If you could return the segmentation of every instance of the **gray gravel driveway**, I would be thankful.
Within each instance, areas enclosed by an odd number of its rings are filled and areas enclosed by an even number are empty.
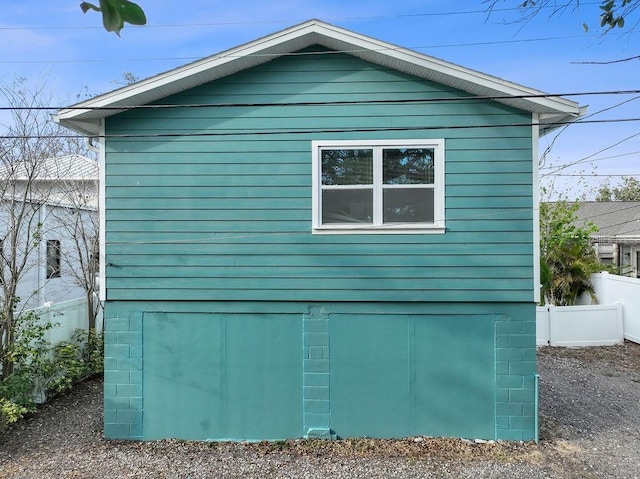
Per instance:
[[[497,443],[481,444],[455,439],[410,438],[402,440],[291,441],[259,444],[193,443],[180,441],[138,442],[106,441],[101,436],[102,406],[101,381],[97,379],[84,382],[72,392],[45,405],[38,413],[19,423],[0,438],[0,478],[176,478],[185,479],[208,478],[485,478],[615,478],[640,478],[640,345],[628,343],[623,346],[574,350],[559,348],[545,348],[539,351],[539,372],[541,376],[541,444]]]

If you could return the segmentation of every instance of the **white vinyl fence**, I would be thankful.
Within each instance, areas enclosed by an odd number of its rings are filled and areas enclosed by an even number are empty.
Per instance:
[[[46,332],[45,338],[52,344],[70,339],[76,329],[88,329],[88,317],[87,302],[86,297],[72,300],[58,303],[35,309],[39,315],[42,323],[50,322],[54,326]],[[101,309],[98,309],[98,314],[96,320],[96,330],[101,331],[103,322]]]
[[[622,305],[619,303],[615,305],[587,305],[562,307],[550,306],[538,307],[536,313],[537,345],[566,346],[576,347],[583,346],[606,346],[624,343]]]
[[[633,342],[640,343],[640,279],[615,275],[604,272],[592,275],[592,282],[594,286],[599,304],[609,304],[622,303],[623,307],[624,328],[624,338]]]
[[[538,307],[536,313],[537,345],[566,346],[576,347],[583,346],[603,346],[623,343],[625,339],[640,343],[640,279],[619,276],[604,272],[592,275],[592,280],[599,305],[585,304],[563,307],[550,306]],[[587,303],[587,299],[583,298],[583,303]]]

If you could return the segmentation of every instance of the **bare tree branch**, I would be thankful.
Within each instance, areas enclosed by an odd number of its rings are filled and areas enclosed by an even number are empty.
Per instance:
[[[40,281],[29,283],[30,291],[21,285],[30,274],[34,277],[42,276],[45,269],[41,249],[46,243],[50,220],[60,207],[60,192],[65,190],[64,180],[65,172],[56,167],[56,158],[67,155],[89,153],[83,139],[79,137],[60,136],[61,128],[51,120],[44,106],[51,104],[51,98],[45,93],[45,83],[31,85],[24,79],[18,79],[10,84],[0,84],[0,94],[11,108],[9,121],[3,127],[5,134],[0,140],[0,278],[2,295],[0,299],[0,357],[2,376],[9,376],[13,369],[13,361],[10,353],[15,339],[15,319],[32,297],[39,294]],[[65,211],[73,211],[74,205],[69,205]],[[20,290],[26,296],[19,299]]]

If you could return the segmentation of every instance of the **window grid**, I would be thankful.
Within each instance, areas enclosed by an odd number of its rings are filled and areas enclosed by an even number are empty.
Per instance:
[[[444,140],[409,140],[375,141],[345,141],[327,142],[313,141],[313,191],[314,195],[313,204],[313,224],[314,232],[354,232],[384,232],[384,231],[400,233],[431,232],[444,233]],[[364,148],[373,150],[373,177],[372,184],[334,185],[322,185],[323,170],[322,157],[322,151],[341,149],[347,150]],[[433,150],[433,166],[435,173],[432,183],[384,184],[383,171],[383,150],[396,148],[424,148]],[[323,224],[322,218],[323,206],[323,193],[327,190],[372,190],[373,198],[373,214],[372,223]],[[418,189],[426,191],[433,191],[432,195],[434,203],[433,222],[423,223],[384,223],[384,193],[385,189]]]

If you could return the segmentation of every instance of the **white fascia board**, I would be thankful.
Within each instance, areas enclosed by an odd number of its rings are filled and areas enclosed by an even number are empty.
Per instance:
[[[61,109],[58,113],[58,122],[75,129],[84,126],[77,118],[97,119],[113,115],[126,110],[126,108],[96,112],[96,108],[112,108],[120,106],[127,107],[142,105],[237,72],[249,67],[255,66],[291,52],[292,48],[287,48],[289,42],[309,32],[313,21],[240,46],[183,66],[86,101],[73,105],[73,108]],[[309,42],[298,47],[308,46]]]
[[[533,193],[533,285],[534,289],[533,294],[533,300],[538,305],[541,301],[541,278],[540,263],[541,259],[540,244],[540,198],[539,165],[539,142],[540,128],[535,124],[539,123],[538,115],[532,114],[532,159],[533,163],[532,167]]]
[[[256,40],[122,88],[59,111],[58,119],[61,124],[83,132],[96,131],[97,127],[90,127],[85,123],[95,123],[97,119],[113,115],[124,110],[96,110],[96,108],[132,107],[145,104],[260,64],[317,43],[332,49],[346,52],[354,56],[423,78],[444,84],[479,96],[504,96],[545,95],[545,93],[469,69],[315,20],[307,22]],[[578,116],[579,110],[577,103],[558,97],[539,97],[496,100],[524,110],[539,113],[551,113]]]
[[[448,62],[378,40],[345,30],[331,25],[323,24],[321,28],[331,33],[325,34],[331,38],[346,44],[346,49],[349,53],[375,62],[377,58],[387,57],[397,63],[384,62],[392,68],[399,69],[402,64],[404,72],[428,79],[440,78],[438,81],[471,93],[487,96],[503,96],[546,95],[546,93],[520,85]],[[528,111],[536,112],[540,109],[577,115],[579,111],[578,103],[559,97],[546,97],[519,99],[526,103],[530,104]],[[356,47],[349,51],[349,46]]]
[[[566,123],[574,121],[586,114],[588,110],[588,106],[583,106],[578,108],[578,114],[565,114],[561,113],[547,114],[540,114],[538,121],[540,136],[543,136],[565,125]]]
[[[99,151],[98,155],[99,159],[99,226],[99,301],[106,301],[106,209],[106,147],[104,133],[104,120],[99,120],[100,136],[98,143],[99,145]]]

